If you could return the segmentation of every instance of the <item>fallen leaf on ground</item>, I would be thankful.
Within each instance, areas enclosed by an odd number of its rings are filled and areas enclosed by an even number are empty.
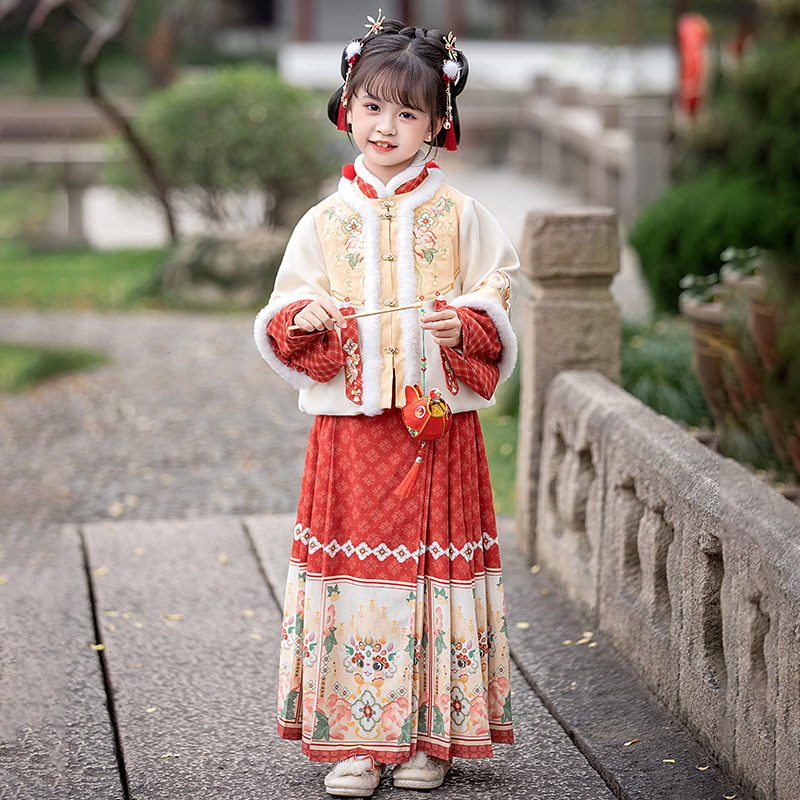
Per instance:
[[[164,618],[171,621],[179,621],[184,620],[184,616],[180,614],[169,614],[165,613]]]
[[[675,759],[663,759],[661,760],[665,763],[676,763]]]
[[[573,644],[573,640],[569,639],[562,641],[562,645],[569,645]]]
[[[255,633],[251,633],[249,634],[250,638],[257,640],[261,640],[263,638],[261,634]]]
[[[640,741],[641,740],[637,738],[629,741],[625,743],[624,744],[623,746],[627,747],[631,745]]]
[[[104,644],[92,644],[90,643],[89,645],[91,649],[92,649],[96,651],[102,651],[106,648]]]
[[[5,575],[0,575],[0,585],[3,585],[8,582],[8,577]]]
[[[150,707],[146,709],[146,713],[152,713],[157,711],[157,708],[153,706]]]
[[[109,570],[107,566],[102,566],[92,571],[92,576],[97,577],[101,577],[107,574]]]
[[[541,566],[537,564],[535,565],[534,565],[530,568],[530,572],[533,574],[538,574],[541,570]]]
[[[119,617],[119,612],[115,611],[106,611],[106,616],[114,618]]]
[[[119,502],[114,502],[109,508],[109,512],[110,516],[115,518],[123,515],[125,511],[125,507],[123,503]]]
[[[701,771],[705,771],[709,769],[710,767],[710,765],[702,765],[704,766],[697,765],[696,768],[697,769]]]
[[[516,622],[515,627],[522,630],[526,630],[530,628],[530,623],[526,622]]]
[[[596,647],[598,646],[598,642],[594,641],[593,641],[586,645],[590,648]]]
[[[224,565],[229,563],[229,560],[227,554],[221,551],[218,555],[219,562]]]
[[[255,616],[256,611],[249,609],[243,609],[241,613],[245,616],[250,617]]]
[[[145,548],[140,547],[135,547],[133,551],[134,555],[139,556],[143,556],[146,552]]]

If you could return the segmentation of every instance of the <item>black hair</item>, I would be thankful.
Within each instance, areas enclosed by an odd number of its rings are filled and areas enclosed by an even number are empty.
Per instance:
[[[384,20],[380,31],[362,40],[362,51],[353,68],[348,87],[349,99],[362,90],[372,97],[428,112],[431,119],[431,128],[434,132],[439,121],[445,119],[447,109],[446,86],[442,76],[443,63],[451,58],[445,46],[445,32],[412,27],[395,20]],[[460,142],[460,124],[456,98],[465,88],[468,75],[468,62],[461,51],[455,51],[452,57],[460,66],[458,81],[450,84],[453,129],[456,141]],[[328,118],[337,125],[344,85],[331,96],[328,105]],[[438,131],[433,143],[439,147],[444,146],[447,131],[443,128]],[[345,80],[349,66],[345,49],[341,62],[341,75]]]

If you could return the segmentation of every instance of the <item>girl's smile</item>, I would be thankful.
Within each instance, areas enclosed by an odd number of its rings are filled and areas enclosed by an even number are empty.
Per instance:
[[[348,117],[356,145],[364,156],[365,168],[385,183],[411,165],[421,147],[431,140],[430,115],[421,110],[370,96],[366,94],[355,94],[348,108]]]

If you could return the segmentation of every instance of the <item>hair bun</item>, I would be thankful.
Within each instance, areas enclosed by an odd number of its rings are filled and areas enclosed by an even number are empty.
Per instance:
[[[455,59],[459,66],[459,74],[456,82],[451,84],[451,91],[453,98],[454,98],[460,95],[466,87],[467,79],[469,72],[469,67],[467,59],[461,51],[457,51],[454,53]]]

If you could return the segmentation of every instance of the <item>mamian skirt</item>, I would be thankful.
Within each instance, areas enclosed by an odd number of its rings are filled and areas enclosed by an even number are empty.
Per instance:
[[[493,743],[512,743],[508,643],[498,542],[487,463],[476,412],[455,414],[449,434],[427,444],[416,484],[408,499],[392,494],[413,463],[419,445],[406,431],[396,408],[375,417],[317,416],[310,435],[287,584],[281,646],[278,729],[281,738],[301,739],[303,752],[315,761],[334,761],[358,754],[372,755],[380,763],[403,763],[419,750],[442,759],[490,757]]]

